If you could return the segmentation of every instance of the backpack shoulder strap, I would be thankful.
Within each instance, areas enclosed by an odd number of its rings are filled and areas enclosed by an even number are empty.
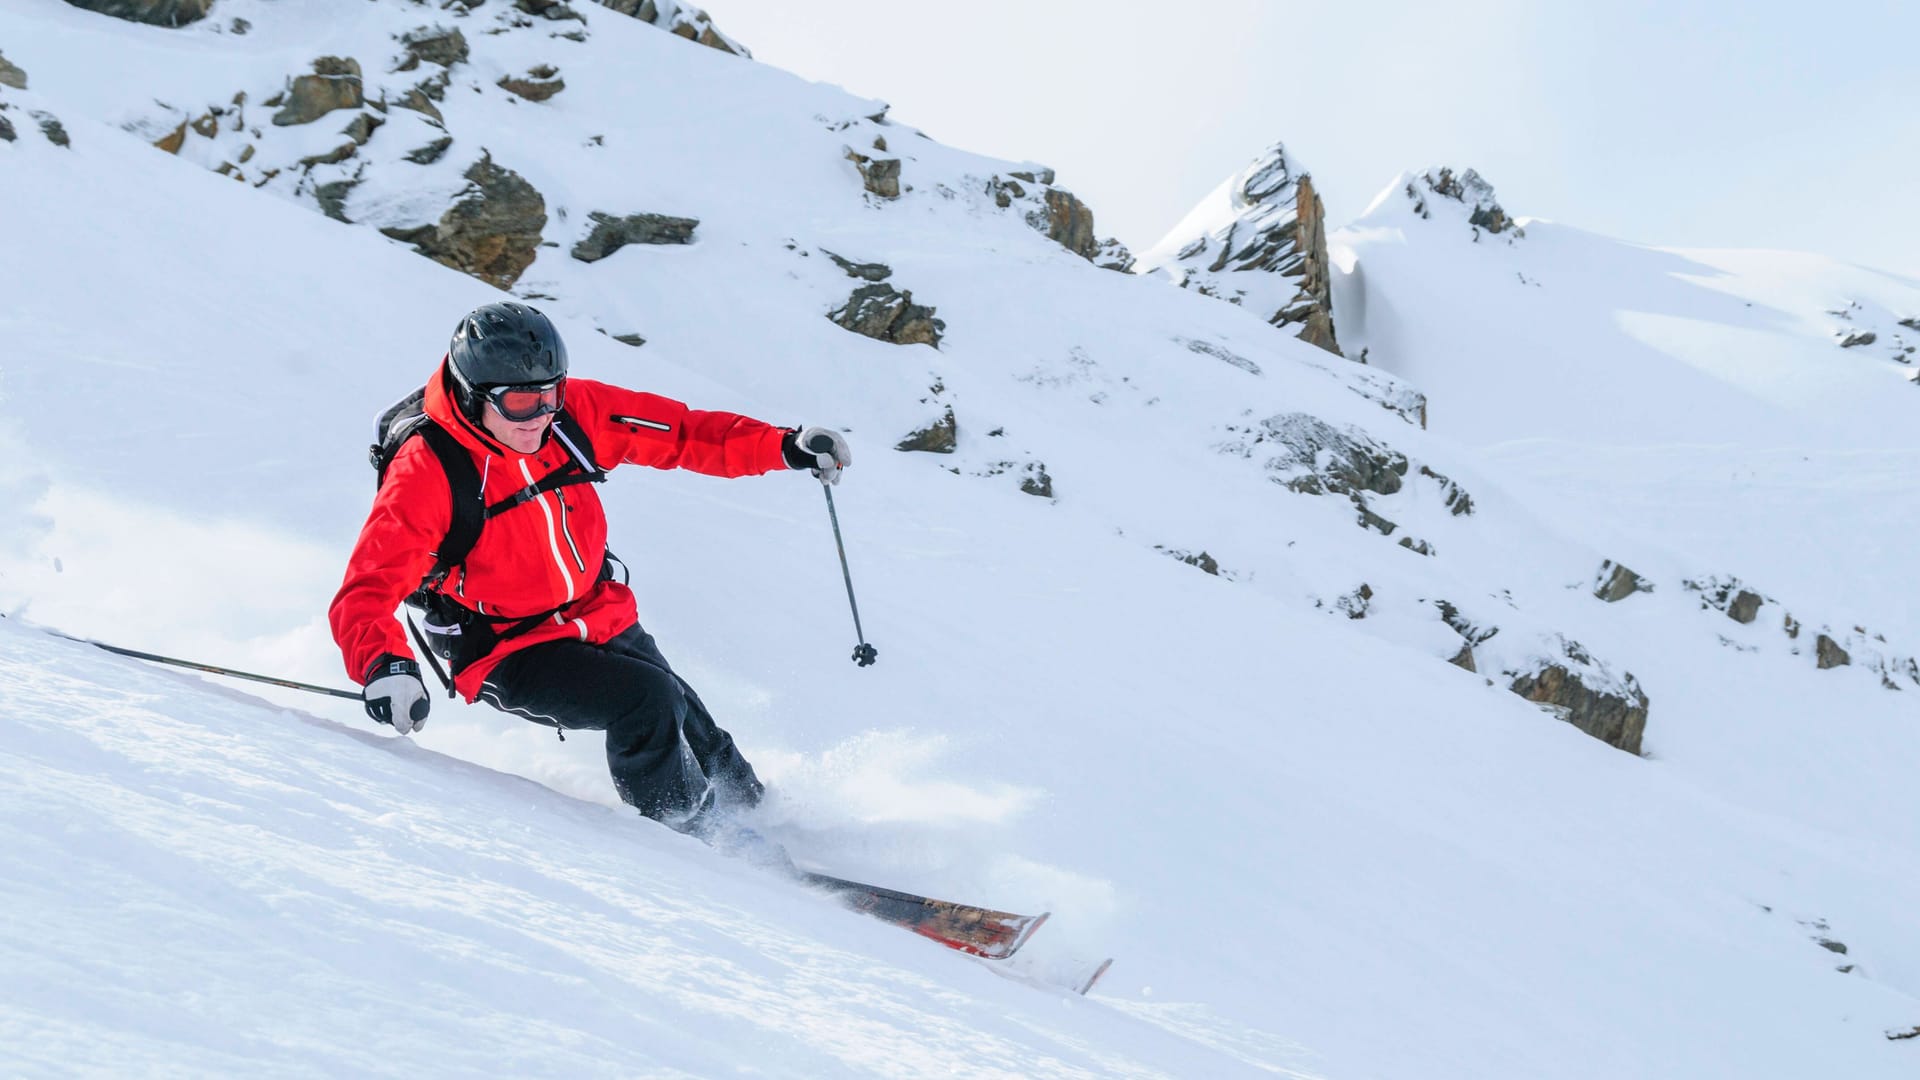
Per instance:
[[[598,463],[593,444],[586,430],[568,410],[563,408],[556,414],[555,427],[563,443],[584,469],[595,476],[594,482],[599,482],[606,470]]]
[[[479,474],[467,452],[454,437],[437,423],[429,419],[419,424],[416,430],[439,460],[450,487],[452,514],[448,531],[436,554],[436,564],[431,576],[437,578],[464,561],[478,539],[486,516]]]

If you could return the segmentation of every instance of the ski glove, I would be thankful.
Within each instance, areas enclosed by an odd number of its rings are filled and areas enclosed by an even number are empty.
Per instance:
[[[842,470],[851,465],[851,453],[849,445],[842,435],[830,429],[817,426],[787,433],[782,443],[782,451],[789,469],[809,469],[822,483],[838,484]]]
[[[415,661],[385,653],[369,669],[363,692],[364,703],[369,716],[377,722],[391,724],[399,734],[407,734],[422,729],[430,707],[430,701]]]

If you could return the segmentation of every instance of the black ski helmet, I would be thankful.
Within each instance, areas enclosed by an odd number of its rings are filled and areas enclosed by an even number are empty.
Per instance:
[[[511,301],[484,304],[467,315],[456,328],[449,347],[449,367],[453,376],[456,402],[469,419],[480,422],[486,390],[495,386],[550,383],[568,374],[567,352],[556,328],[547,316],[531,306]]]

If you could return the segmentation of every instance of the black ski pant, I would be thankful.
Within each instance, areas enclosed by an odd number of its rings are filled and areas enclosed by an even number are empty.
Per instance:
[[[564,730],[605,730],[608,767],[620,797],[646,815],[683,830],[697,826],[701,814],[756,806],[764,789],[751,766],[738,751],[731,736],[718,726],[695,692],[673,672],[649,633],[637,624],[602,645],[573,641],[544,642],[515,652],[499,663],[484,681],[479,698],[504,711]]]

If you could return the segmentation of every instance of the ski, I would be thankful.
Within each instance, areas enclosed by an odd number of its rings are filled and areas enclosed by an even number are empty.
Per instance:
[[[853,910],[905,928],[955,950],[981,958],[999,960],[1013,956],[1048,918],[1049,914],[1022,915],[927,897],[814,872],[801,871],[798,878],[805,884],[833,894]]]

